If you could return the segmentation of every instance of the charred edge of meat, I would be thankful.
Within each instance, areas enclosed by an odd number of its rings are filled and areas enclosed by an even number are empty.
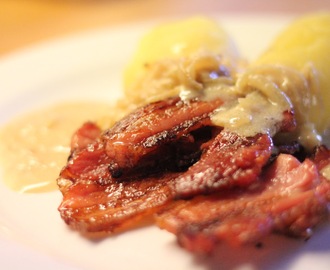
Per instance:
[[[249,186],[257,180],[262,169],[267,163],[271,154],[272,142],[270,136],[263,134],[258,134],[253,137],[246,138],[234,133],[223,130],[212,140],[211,145],[208,141],[208,146],[198,162],[194,164],[184,173],[179,176],[174,183],[173,189],[175,190],[176,198],[189,198],[199,194],[206,194],[213,193],[218,190],[227,189],[237,186]]]
[[[162,169],[174,171],[183,171],[186,169],[198,160],[200,156],[200,145],[210,140],[213,133],[212,129],[217,129],[210,126],[205,126],[203,125],[195,130],[193,130],[189,133],[183,134],[178,137],[178,133],[182,132],[182,130],[187,129],[198,122],[194,123],[194,121],[189,121],[190,123],[186,123],[171,130],[166,130],[149,137],[142,141],[141,145],[143,149],[151,148],[147,152],[147,153],[140,156],[139,161],[135,166],[124,168],[114,161],[109,166],[109,172],[113,178],[119,178],[131,175],[143,168],[149,168],[153,167],[157,170]]]
[[[157,151],[164,151],[163,145],[171,147],[172,143],[177,143],[178,140],[192,139],[190,132],[208,126],[212,126],[210,115],[217,107],[224,102],[220,99],[215,99],[209,102],[196,99],[189,100],[189,102],[183,101],[176,97],[149,104],[144,107],[140,108],[120,121],[112,128],[102,134],[101,140],[105,142],[106,147],[105,149],[112,162],[109,170],[114,178],[119,178],[138,165],[141,161],[145,162],[149,155],[153,157]]]
[[[305,160],[308,156],[308,154],[305,149],[301,144],[296,141],[285,144],[276,144],[276,142],[274,142],[274,145],[272,149],[272,153],[268,163],[270,164],[271,163],[276,159],[278,155],[282,153],[285,154],[289,154],[295,157],[301,162]]]
[[[111,175],[117,182],[134,181],[141,179],[150,175],[155,175],[161,172],[183,172],[185,171],[199,160],[203,151],[202,146],[211,140],[221,129],[210,126],[205,126],[193,131],[188,134],[183,136],[177,140],[166,144],[161,144],[156,150],[141,158],[139,165],[134,167],[131,169],[126,169],[125,174],[116,164],[110,163],[108,169]]]

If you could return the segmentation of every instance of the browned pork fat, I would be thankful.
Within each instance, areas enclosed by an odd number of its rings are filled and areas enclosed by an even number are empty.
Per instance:
[[[177,235],[179,243],[190,251],[208,253],[213,251],[219,242],[226,241],[233,245],[239,245],[258,241],[272,232],[287,234],[302,237],[309,237],[313,228],[329,215],[330,183],[326,176],[330,163],[330,151],[321,146],[312,158],[301,162],[291,155],[302,149],[295,141],[287,145],[278,145],[274,148],[273,141],[268,134],[259,134],[247,138],[213,125],[210,119],[211,114],[222,102],[221,100],[203,101],[196,99],[185,102],[176,97],[165,100],[149,104],[130,114],[110,129],[102,133],[99,127],[92,123],[86,123],[74,134],[71,145],[72,151],[67,164],[62,170],[57,182],[64,197],[59,209],[61,216],[71,227],[83,233],[112,233],[135,225],[141,220],[157,213],[156,220],[158,226]],[[296,126],[293,112],[284,112],[284,120],[276,126],[279,132],[292,132]]]
[[[128,119],[139,119],[144,109],[140,109],[123,119],[123,123],[119,123],[112,129],[99,136],[97,127],[90,123],[83,125],[74,136],[74,148],[67,164],[63,169],[58,180],[59,186],[63,194],[63,200],[59,208],[62,218],[72,227],[83,232],[111,232],[125,228],[135,223],[140,219],[154,213],[172,202],[175,198],[186,197],[218,191],[223,187],[248,186],[257,180],[262,168],[267,163],[271,153],[272,141],[268,135],[259,135],[249,138],[245,138],[209,125],[208,115],[205,102],[196,100],[189,103],[182,104],[176,99],[172,99],[160,103],[156,103],[147,105],[148,128],[139,121],[132,121],[130,127]],[[122,153],[119,159],[126,157],[131,160],[129,164],[139,161],[137,165],[121,175],[113,175],[113,156],[109,155],[110,143],[117,144],[120,138],[127,140],[131,137],[135,138],[135,131],[140,142],[153,141],[156,136],[160,138],[150,151],[148,144],[142,143],[135,147],[129,143],[121,148]],[[161,112],[172,116],[162,121],[162,128],[156,133],[150,126],[159,124]],[[117,140],[109,139],[110,134],[116,134]],[[179,120],[175,120],[177,113]]]
[[[109,167],[111,173],[113,177],[119,177],[131,169],[144,163],[143,158],[148,155],[152,155],[153,152],[166,151],[162,145],[167,147],[172,142],[180,140],[185,141],[189,141],[195,139],[189,134],[194,130],[199,129],[202,127],[211,125],[210,114],[224,102],[220,99],[215,99],[211,101],[202,101],[197,99],[193,99],[188,101],[182,101],[179,97],[175,97],[149,104],[136,110],[136,111],[120,121],[112,128],[108,130],[103,134],[102,139],[105,143],[107,156],[111,159]]]
[[[248,189],[237,189],[206,196],[198,196],[190,200],[176,202],[167,209],[160,212],[156,220],[159,226],[177,235],[179,243],[185,248],[194,252],[208,253],[213,251],[218,243],[224,241],[236,246],[247,243],[255,243],[272,232],[280,233],[307,238],[311,235],[313,228],[329,215],[330,191],[330,181],[320,174],[319,170],[330,165],[330,151],[320,147],[315,156],[314,161],[307,159],[301,163],[291,155],[281,154],[271,166],[265,170],[262,176],[263,181],[257,182]]]
[[[106,185],[102,185],[97,182],[89,180],[80,180],[65,189],[63,196],[63,200],[59,208],[62,217],[72,228],[84,233],[106,233],[118,231],[134,226],[142,219],[154,213],[169,202],[172,197],[172,192],[169,188],[168,184],[174,176],[170,173],[157,175],[147,177],[142,181],[115,182],[117,181],[108,182]]]
[[[194,195],[210,193],[220,190],[236,187],[246,187],[257,180],[260,174],[262,169],[267,163],[271,155],[272,145],[272,140],[267,134],[259,134],[253,137],[245,138],[235,133],[222,130],[217,136],[202,156],[200,160],[193,165],[185,172],[180,175],[174,182],[174,189],[177,197],[190,197]]]

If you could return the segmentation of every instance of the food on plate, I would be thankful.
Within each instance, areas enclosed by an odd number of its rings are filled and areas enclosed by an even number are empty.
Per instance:
[[[62,202],[58,208],[62,218],[68,225],[84,234],[115,233],[135,226],[140,222],[153,216],[158,226],[175,234],[183,247],[194,252],[211,253],[222,240],[235,245],[258,242],[273,232],[305,238],[310,237],[314,228],[329,217],[330,189],[330,152],[324,144],[326,140],[326,117],[317,121],[314,116],[317,108],[329,101],[326,88],[329,83],[328,69],[323,68],[329,64],[319,57],[324,54],[328,57],[329,48],[320,44],[330,36],[326,30],[315,35],[313,27],[304,27],[307,21],[319,29],[330,29],[330,14],[321,13],[303,18],[292,24],[260,58],[248,65],[240,57],[226,33],[213,22],[201,17],[160,27],[146,37],[126,72],[126,99],[137,107],[112,126],[104,130],[95,123],[87,122],[73,135],[70,156],[57,181],[63,196]],[[297,32],[289,45],[300,50],[306,45],[303,63],[295,65],[298,54],[292,54],[293,59],[284,57],[288,47],[283,45]],[[191,36],[190,29],[196,29],[197,37]],[[304,43],[306,36],[310,42]]]

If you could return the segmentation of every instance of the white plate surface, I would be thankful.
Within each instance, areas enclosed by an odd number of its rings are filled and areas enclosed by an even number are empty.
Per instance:
[[[214,258],[198,258],[181,249],[176,243],[174,236],[153,226],[137,229],[123,234],[97,241],[87,240],[75,232],[69,230],[59,216],[57,208],[61,200],[61,195],[58,191],[41,194],[19,194],[10,190],[0,180],[0,269],[161,269],[178,269],[182,270],[215,269],[329,269],[330,261],[330,230],[328,225],[318,230],[312,239],[307,242],[292,240],[277,236],[267,239],[261,249],[252,248],[232,249],[223,244]],[[121,95],[121,73],[135,47],[138,38],[156,22],[134,24],[83,33],[31,47],[11,55],[0,58],[0,124],[5,123],[14,116],[35,108],[56,102],[88,99],[112,101]],[[285,17],[235,16],[218,16],[219,20],[235,40],[243,55],[252,59],[266,47],[274,36],[290,19]]]

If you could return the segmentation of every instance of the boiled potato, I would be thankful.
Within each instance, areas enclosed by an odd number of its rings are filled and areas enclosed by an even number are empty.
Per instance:
[[[253,64],[257,65],[264,64],[278,64],[294,68],[302,72],[306,71],[310,67],[314,82],[318,86],[315,100],[310,100],[312,106],[309,115],[309,119],[314,123],[319,134],[324,134],[330,126],[330,13],[325,12],[323,13],[318,13],[305,16],[295,21],[284,30],[274,41],[266,52]]]
[[[238,54],[232,41],[224,30],[220,27],[218,23],[210,19],[202,17],[194,17],[188,19],[164,24],[157,27],[143,37],[138,46],[135,54],[130,62],[127,66],[124,72],[124,88],[126,93],[130,91],[131,86],[145,73],[145,65],[150,64],[163,59],[173,59],[181,57],[187,57],[199,51],[205,51],[217,54],[221,54],[231,58],[238,58]]]

